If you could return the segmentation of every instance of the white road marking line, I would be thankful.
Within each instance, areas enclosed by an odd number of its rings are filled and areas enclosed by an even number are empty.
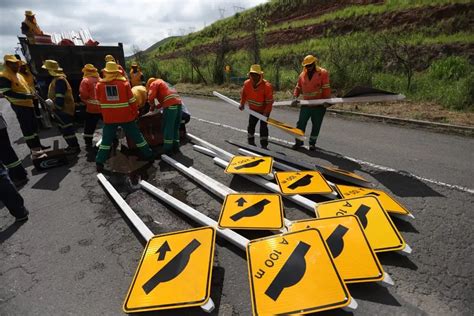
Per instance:
[[[385,171],[393,172],[404,175],[408,174],[414,178],[424,182],[430,183],[469,193],[474,195],[474,189],[469,188],[457,185],[450,184],[435,180],[415,175],[415,174],[403,172],[392,168],[379,165],[347,156],[341,156],[348,160],[358,163],[358,164],[368,166],[374,169]],[[223,127],[229,129],[247,134],[247,130],[242,129],[225,124],[220,123],[207,120],[195,117],[191,118],[201,122],[202,122],[217,126]],[[294,143],[289,141],[273,137],[269,137],[269,139],[282,143],[291,145]],[[257,132],[256,135],[260,135]]]

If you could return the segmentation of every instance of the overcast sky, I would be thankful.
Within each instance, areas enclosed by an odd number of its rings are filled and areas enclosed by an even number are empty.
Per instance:
[[[108,0],[104,1],[66,0],[59,1],[49,0],[0,0],[0,52],[2,60],[4,54],[14,53],[18,42],[17,36],[21,34],[20,26],[24,18],[24,10],[32,10],[36,15],[37,22],[44,32],[49,34],[64,31],[77,31],[82,28],[89,29],[94,39],[105,45],[115,45],[119,42],[123,42],[126,56],[132,53],[132,46],[136,45],[143,50],[160,40],[171,35],[180,35],[183,31],[188,34],[193,27],[197,31],[219,19],[222,12],[225,17],[232,15],[241,7],[247,9],[268,1],[266,0],[166,0]]]

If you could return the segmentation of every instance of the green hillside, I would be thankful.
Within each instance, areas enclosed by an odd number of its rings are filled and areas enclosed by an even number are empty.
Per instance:
[[[240,84],[245,77],[251,63],[260,63],[264,69],[266,78],[279,90],[291,90],[301,69],[300,62],[305,55],[314,54],[320,58],[321,66],[329,70],[334,94],[342,94],[355,85],[371,85],[375,87],[404,93],[414,100],[433,101],[453,109],[474,109],[474,2],[467,0],[405,0],[369,1],[353,0],[339,1],[317,0],[274,0],[264,4],[216,22],[200,31],[185,36],[168,39],[151,46],[142,56],[142,67],[147,76],[159,76],[171,82],[218,84],[229,82]],[[231,75],[227,79],[224,70],[225,64],[232,67]]]

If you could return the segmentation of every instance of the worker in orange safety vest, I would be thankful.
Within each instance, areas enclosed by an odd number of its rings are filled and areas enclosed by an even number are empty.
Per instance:
[[[154,156],[151,149],[141,133],[135,121],[138,115],[138,111],[135,98],[132,93],[130,85],[126,78],[122,75],[119,66],[114,62],[107,62],[106,66],[104,70],[105,75],[96,86],[96,96],[100,104],[102,114],[104,123],[102,141],[96,157],[96,167],[98,172],[102,172],[114,139],[116,136],[117,127],[121,126],[127,136],[132,139],[136,146],[141,152],[144,159],[153,162]]]
[[[181,123],[182,109],[182,102],[180,97],[177,93],[175,89],[171,87],[168,83],[161,79],[150,78],[147,82],[148,100],[150,107],[150,111],[154,111],[155,107],[159,108],[163,108],[163,153],[179,152],[180,141],[179,128]],[[155,105],[155,100],[157,100],[158,105]]]
[[[297,99],[302,94],[304,100],[310,100],[330,98],[331,92],[329,78],[329,74],[327,70],[319,66],[319,62],[317,58],[312,55],[307,55],[302,62],[303,70],[299,76],[296,86],[293,93],[294,99],[291,106],[297,106],[299,102]],[[308,121],[311,117],[312,127],[309,143],[309,150],[316,150],[316,143],[327,107],[330,104],[324,104],[320,106],[301,106],[299,117],[296,127],[304,132]],[[293,149],[298,149],[304,145],[303,141],[295,138],[295,144],[293,145]]]
[[[137,62],[132,62],[131,66],[130,75],[130,83],[132,87],[138,86],[139,85],[143,85],[145,84],[144,80],[144,76]]]
[[[35,44],[35,40],[34,36],[43,35],[45,34],[43,32],[37,23],[36,20],[35,15],[31,10],[27,10],[26,12],[25,10],[25,20],[22,22],[21,27],[22,34],[25,34],[30,44]]]
[[[83,78],[80,84],[79,90],[79,94],[80,98],[86,106],[86,111],[84,125],[84,130],[83,135],[87,150],[93,147],[92,143],[93,137],[97,124],[102,118],[100,104],[96,97],[96,86],[100,79],[98,71],[92,64],[86,64],[82,70],[83,74]]]
[[[244,83],[241,93],[240,105],[239,109],[243,110],[247,102],[250,109],[262,114],[267,117],[269,117],[272,110],[273,101],[273,89],[271,84],[266,80],[262,78],[264,73],[258,63],[251,66],[248,74],[249,78]],[[248,129],[247,127],[248,135],[248,144],[255,146],[255,131],[256,125],[259,119],[249,114]],[[267,149],[268,143],[268,127],[266,122],[260,120],[260,143],[263,149]]]

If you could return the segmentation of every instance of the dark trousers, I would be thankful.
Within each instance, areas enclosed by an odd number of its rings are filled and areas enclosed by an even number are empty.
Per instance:
[[[9,211],[14,217],[19,218],[26,216],[28,213],[24,206],[24,200],[18,192],[15,186],[9,178],[7,169],[0,164],[0,199],[5,205]]]
[[[16,114],[23,136],[27,145],[30,149],[35,148],[41,147],[41,146],[38,134],[38,127],[37,120],[35,116],[34,108],[32,107],[19,106],[11,104],[12,108]]]
[[[7,130],[6,128],[4,129],[0,129],[0,163],[3,163],[8,170],[9,175],[11,179],[15,180],[21,180],[27,178],[27,173],[22,164],[21,160],[19,159],[11,145]]]
[[[98,121],[102,119],[102,115],[99,113],[92,113],[86,112],[85,114],[84,131],[83,135],[86,145],[92,145],[93,136],[97,126]]]
[[[63,137],[68,145],[68,146],[73,147],[79,147],[78,141],[76,136],[75,133],[74,121],[72,116],[64,112],[60,111],[55,111],[54,114],[59,122],[58,124],[61,134],[62,132]]]
[[[249,119],[247,131],[248,131],[248,143],[252,145],[255,145],[255,135],[256,124],[258,123],[259,119],[251,115],[249,115]],[[260,143],[262,147],[267,147],[268,145],[268,127],[266,122],[260,120]]]
[[[320,131],[324,116],[326,112],[326,107],[301,107],[299,117],[297,124],[297,128],[298,128],[304,132],[306,128],[308,120],[311,119],[312,125],[311,133],[309,143],[311,145],[315,145]]]

